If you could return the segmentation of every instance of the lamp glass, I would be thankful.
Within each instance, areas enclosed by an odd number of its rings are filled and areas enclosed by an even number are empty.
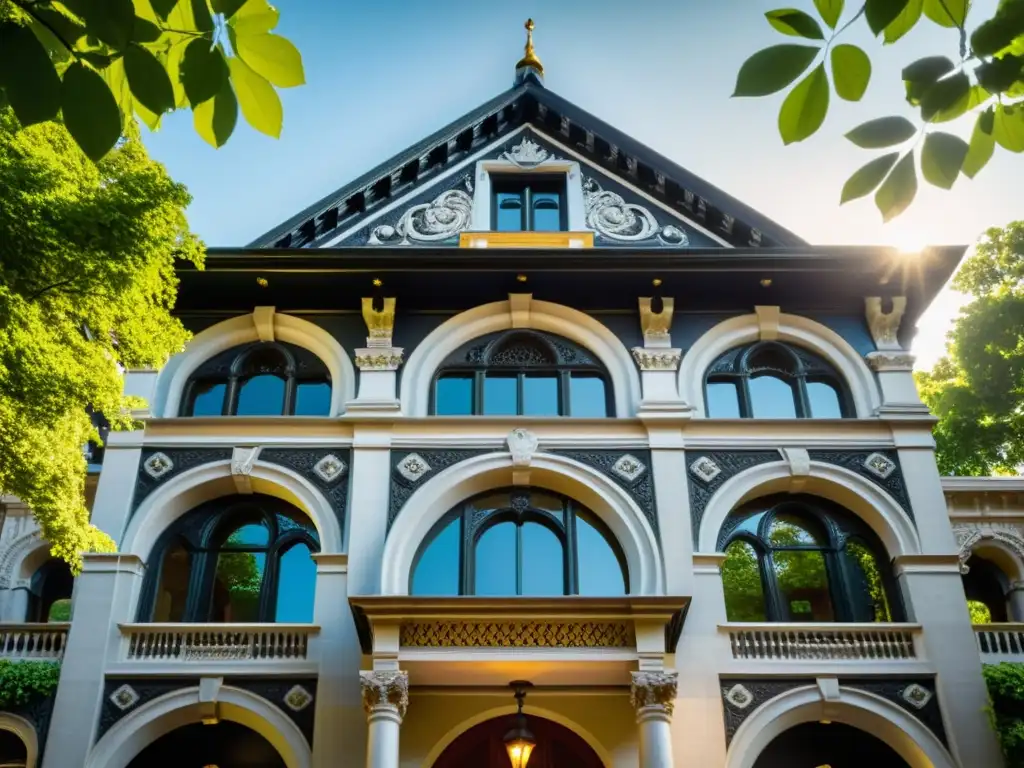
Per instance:
[[[526,768],[533,750],[537,744],[524,738],[518,738],[511,741],[506,742],[505,746],[511,762],[512,768]]]

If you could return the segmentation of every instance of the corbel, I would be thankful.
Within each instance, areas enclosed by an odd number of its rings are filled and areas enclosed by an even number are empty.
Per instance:
[[[392,346],[392,339],[395,319],[396,297],[382,298],[383,308],[378,311],[373,307],[374,297],[363,297],[361,301],[362,315],[368,331],[367,347],[374,348],[387,348]]]
[[[232,479],[239,494],[249,495],[253,493],[251,478],[252,469],[260,451],[260,446],[254,447],[234,447],[232,452],[231,467]]]
[[[216,725],[220,722],[218,703],[219,693],[224,681],[224,677],[201,677],[199,683],[199,713],[201,722],[205,725]]]
[[[806,486],[810,475],[810,459],[808,451],[802,448],[794,448],[784,447],[780,450],[789,467],[790,474],[789,493],[801,493]]]
[[[905,312],[907,300],[905,296],[897,296],[891,298],[892,306],[889,312],[883,312],[883,301],[881,297],[866,297],[865,302],[865,312],[867,323],[878,351],[897,351],[902,349],[898,339],[898,335],[902,319]]]
[[[671,338],[670,334],[674,311],[674,298],[662,298],[662,307],[661,312],[653,312],[653,297],[639,297],[638,302],[645,348],[671,348]]]

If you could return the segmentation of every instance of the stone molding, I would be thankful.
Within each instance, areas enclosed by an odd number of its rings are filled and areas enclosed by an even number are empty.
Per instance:
[[[970,571],[967,562],[973,554],[974,548],[983,541],[993,541],[1003,545],[1010,550],[1018,562],[1019,567],[1024,569],[1024,532],[1009,524],[973,522],[953,524],[953,531],[957,541],[959,550],[959,565],[961,574],[966,574]]]
[[[404,348],[389,347],[361,348],[356,350],[355,364],[360,371],[395,371],[402,365]]]
[[[641,371],[678,371],[682,358],[682,352],[680,348],[645,348],[637,347],[632,349],[632,355]]]
[[[408,673],[404,671],[360,671],[360,678],[362,698],[364,710],[368,716],[378,709],[389,709],[397,712],[400,717],[404,718],[408,707]]]
[[[631,673],[631,678],[630,700],[633,707],[639,712],[642,708],[653,707],[662,708],[668,715],[672,714],[678,686],[678,673],[674,671],[641,671]]]
[[[870,368],[877,372],[912,372],[916,357],[912,354],[900,351],[874,351],[865,356]]]

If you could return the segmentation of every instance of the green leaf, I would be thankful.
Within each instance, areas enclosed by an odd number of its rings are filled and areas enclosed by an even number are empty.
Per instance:
[[[953,71],[956,66],[953,61],[944,56],[933,56],[920,59],[905,67],[902,71],[902,79],[907,82],[922,83],[933,83],[948,73]]]
[[[779,91],[788,86],[808,68],[819,52],[818,47],[790,44],[784,44],[771,47],[755,53],[743,64],[737,77],[737,81],[733,96],[765,96]]]
[[[983,116],[987,113],[983,113],[978,116],[971,139],[968,150],[961,169],[964,174],[973,179],[987,163],[994,153],[995,141],[991,131],[992,125],[988,125],[989,131],[985,130],[985,120]]]
[[[959,101],[969,97],[971,86],[968,76],[964,72],[959,72],[935,83],[922,94],[920,107],[923,120],[929,121],[941,111],[954,109]]]
[[[132,45],[125,50],[124,61],[125,71],[133,96],[150,111],[158,115],[173,109],[175,102],[173,88],[164,65],[149,51],[137,45]]]
[[[132,42],[147,43],[156,42],[161,36],[163,32],[157,25],[150,21],[140,17],[136,17],[134,23],[132,38]]]
[[[220,89],[212,99],[208,99],[193,108],[194,126],[201,137],[214,147],[218,148],[226,142],[232,133],[237,121],[238,103],[229,79],[226,77]]]
[[[61,92],[63,122],[76,142],[90,159],[97,162],[114,146],[121,134],[122,120],[118,105],[109,87],[98,73],[84,65],[76,62],[69,66],[64,75]]]
[[[989,99],[991,95],[986,89],[978,85],[974,85],[950,107],[938,111],[931,119],[931,123],[940,123],[949,121],[961,116],[967,112],[973,110]]]
[[[901,14],[910,0],[865,0],[865,15],[871,31],[876,35],[880,33]]]
[[[86,28],[54,8],[37,7],[33,9],[33,15],[43,22],[44,26],[56,31],[62,41],[74,45],[86,34]]]
[[[917,187],[916,171],[912,152],[906,155],[900,160],[875,194],[876,205],[882,214],[884,222],[888,222],[904,211],[911,203],[916,195]]]
[[[822,40],[825,36],[816,20],[806,13],[796,9],[786,8],[766,12],[765,16],[772,27],[786,35]]]
[[[828,109],[829,99],[829,87],[824,65],[820,64],[791,91],[783,103],[779,117],[779,130],[785,144],[801,141],[815,133],[823,122]]]
[[[848,44],[836,45],[832,50],[831,57],[833,80],[837,95],[848,101],[859,101],[863,96],[868,86],[871,75],[871,63],[869,58],[863,50],[856,46]]]
[[[958,136],[943,132],[932,132],[926,136],[922,150],[921,159],[922,176],[933,185],[947,190],[951,188],[958,177],[968,151],[968,144]]]
[[[68,4],[72,11],[81,16],[85,22],[88,33],[118,50],[123,49],[131,39],[135,20],[134,6],[132,0],[76,0],[73,5]]]
[[[104,69],[110,66],[114,60],[111,56],[91,51],[81,51],[77,54],[79,58],[89,63],[98,69]]]
[[[20,123],[24,126],[55,119],[60,108],[61,92],[60,80],[44,46],[28,27],[10,22],[0,23],[0,86],[3,90]]]
[[[69,48],[51,32],[51,30],[34,19],[29,22],[29,28],[38,40],[43,46],[51,60],[56,63],[62,63],[68,61],[71,56]],[[0,108],[7,106],[7,104],[5,100],[0,104]],[[0,86],[0,98],[2,98],[2,86]]]
[[[173,10],[180,0],[150,0],[153,10],[162,20],[166,21]]]
[[[210,0],[215,13],[223,14],[226,19],[229,19],[236,14],[241,7],[246,4],[247,0]]]
[[[305,83],[304,72],[300,53],[291,42],[280,36],[267,33],[263,34],[239,34],[236,28],[236,52],[249,67],[276,86],[283,88],[298,86]]]
[[[1011,55],[1004,56],[985,61],[975,70],[977,78],[982,85],[991,92],[1000,93],[1009,91],[1018,81],[1022,76],[1022,68],[1024,68],[1024,58]]]
[[[888,147],[904,142],[914,136],[917,130],[913,124],[905,118],[900,116],[890,116],[869,121],[858,126],[846,134],[846,138],[859,147],[868,149]]]
[[[842,13],[844,6],[844,0],[814,0],[817,9],[822,18],[829,27],[833,29],[835,28]]]
[[[228,61],[232,82],[242,113],[247,121],[254,129],[279,139],[282,126],[283,112],[280,100],[272,85],[265,79],[257,74],[240,59],[232,56]]]
[[[963,28],[970,5],[970,0],[924,0],[924,14],[930,19],[941,26],[951,28],[957,27]]]
[[[209,32],[213,30],[214,26],[207,0],[190,0],[193,17],[196,29],[202,32]]]
[[[266,0],[249,0],[230,18],[229,23],[238,35],[248,35],[268,33],[276,27],[279,19],[279,12]]]
[[[900,39],[916,26],[921,17],[923,8],[923,0],[909,0],[905,8],[884,30],[884,44],[891,44]]]
[[[181,79],[187,99],[193,108],[215,96],[222,91],[223,85],[228,79],[228,70],[222,54],[219,48],[211,48],[209,41],[204,38],[196,38],[185,49],[180,68]]]
[[[899,152],[892,152],[871,161],[855,172],[844,185],[841,196],[841,204],[864,196],[874,191],[883,180],[892,168],[899,156]]]
[[[1011,107],[1007,105],[997,105],[995,109],[992,134],[996,142],[1009,151],[1017,153],[1024,152],[1024,106]]]

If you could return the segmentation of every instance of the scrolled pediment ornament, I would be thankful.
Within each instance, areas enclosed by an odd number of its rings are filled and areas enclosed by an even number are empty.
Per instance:
[[[463,180],[463,189],[454,189],[443,192],[430,202],[413,206],[406,211],[395,225],[381,224],[372,230],[368,241],[368,245],[408,245],[439,242],[454,237],[471,225],[473,204],[471,177],[467,175]]]
[[[535,142],[524,136],[520,143],[509,150],[504,151],[501,157],[506,160],[521,168],[533,168],[549,159],[553,159],[548,151]]]
[[[637,204],[627,203],[621,195],[603,189],[597,181],[587,176],[583,183],[584,198],[587,226],[605,238],[622,242],[639,242],[657,237],[664,245],[685,246],[689,245],[688,235],[677,226],[671,225],[661,227],[654,215],[646,208]]]
[[[1008,548],[1020,562],[1024,564],[1024,532],[1011,526],[988,524],[960,524],[953,527],[959,550],[960,572],[965,575],[971,571],[967,563],[973,553],[974,549],[980,542],[990,540],[1001,544]]]

